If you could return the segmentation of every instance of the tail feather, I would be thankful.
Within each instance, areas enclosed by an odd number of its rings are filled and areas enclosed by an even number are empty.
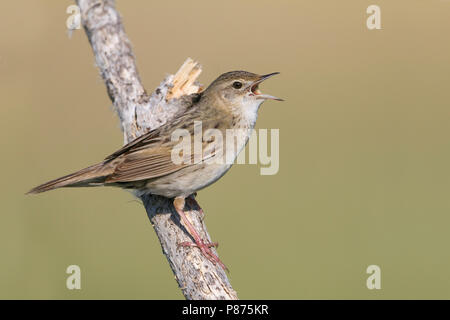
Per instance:
[[[101,185],[105,182],[106,178],[110,173],[110,171],[103,163],[99,163],[76,172],[56,179],[50,181],[36,187],[27,192],[27,194],[35,194],[40,193],[58,188],[65,187],[77,187],[90,186]]]

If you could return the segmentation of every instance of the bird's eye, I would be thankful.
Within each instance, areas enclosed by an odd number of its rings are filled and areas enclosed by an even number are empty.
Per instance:
[[[238,81],[237,81],[232,84],[233,88],[238,89],[240,89],[242,87],[242,83]]]

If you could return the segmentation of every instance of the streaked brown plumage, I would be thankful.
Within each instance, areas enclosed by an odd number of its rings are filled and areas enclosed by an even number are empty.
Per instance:
[[[226,173],[232,164],[200,161],[222,157],[228,152],[232,152],[233,161],[246,143],[255,124],[259,107],[266,99],[282,100],[275,97],[263,94],[258,90],[258,83],[277,73],[261,76],[243,71],[232,71],[219,76],[204,92],[185,97],[185,106],[172,121],[135,139],[99,163],[63,177],[45,183],[32,189],[28,193],[39,193],[63,187],[104,186],[116,186],[134,190],[136,194],[152,193],[175,199],[173,204],[194,239],[196,244],[208,258],[223,265],[210,249],[210,245],[203,242],[185,217],[183,210],[185,198],[214,182]],[[172,139],[172,134],[178,129],[187,130],[194,141],[194,125],[200,121],[203,134],[209,129],[219,130],[225,138],[227,129],[242,129],[236,146],[225,146],[214,139],[202,141],[202,153],[199,161],[191,161],[191,163],[174,163],[171,150],[180,142]],[[194,151],[190,156],[192,160],[198,160]]]

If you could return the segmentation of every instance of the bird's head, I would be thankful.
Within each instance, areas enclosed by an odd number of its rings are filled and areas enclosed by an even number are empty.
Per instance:
[[[264,75],[259,75],[244,71],[232,71],[221,75],[211,83],[204,93],[212,97],[217,97],[223,101],[226,106],[234,110],[239,109],[245,113],[250,112],[256,113],[261,103],[267,100],[271,100],[284,101],[281,99],[267,94],[263,94],[259,89],[259,84],[265,80],[279,73],[277,72]]]

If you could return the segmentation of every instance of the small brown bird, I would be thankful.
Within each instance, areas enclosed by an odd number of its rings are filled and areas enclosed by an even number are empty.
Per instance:
[[[233,71],[221,75],[203,92],[186,97],[188,103],[172,121],[137,138],[106,158],[101,162],[76,172],[48,182],[34,188],[27,193],[39,193],[63,187],[106,186],[115,186],[132,190],[136,195],[151,194],[174,198],[173,204],[195,243],[181,243],[182,246],[197,246],[207,258],[227,269],[210,248],[216,244],[207,243],[201,238],[187,218],[184,212],[185,199],[196,202],[193,196],[197,191],[213,183],[226,173],[239,153],[245,146],[255,125],[258,109],[265,100],[269,99],[282,101],[282,99],[261,93],[258,87],[261,82],[278,73],[259,75],[243,71]],[[224,143],[225,138],[231,128],[236,136],[232,144]],[[178,150],[180,133],[184,132],[187,143],[184,149]],[[200,148],[194,144],[200,133]],[[184,161],[177,161],[179,156]],[[174,140],[174,135],[179,138]]]

